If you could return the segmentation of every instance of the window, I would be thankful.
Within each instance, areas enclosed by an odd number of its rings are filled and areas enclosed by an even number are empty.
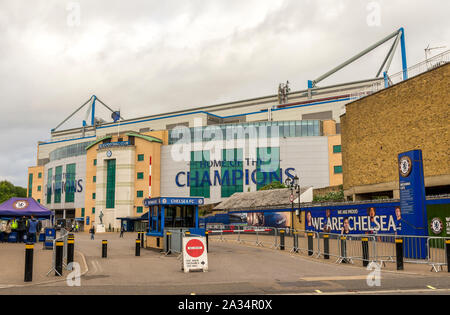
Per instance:
[[[70,202],[74,202],[75,196],[76,187],[75,178],[76,168],[76,164],[68,164],[66,167],[66,183],[65,198],[65,202],[70,203]]]
[[[138,161],[144,161],[144,154],[139,154],[138,157]]]
[[[40,203],[41,203],[41,199],[37,199],[37,202]]]
[[[39,179],[42,178],[42,173],[40,172],[39,171],[38,176]]]
[[[47,184],[47,204],[51,204],[52,192],[52,176],[53,172],[52,169],[48,169]]]
[[[33,175],[31,172],[29,175],[29,180],[28,193],[28,197],[31,198],[32,196],[32,187],[33,179]]]
[[[138,172],[137,175],[137,179],[144,179],[144,173],[142,172]]]
[[[114,159],[112,160],[107,160],[107,177],[106,198],[106,207],[107,209],[111,209],[115,207],[115,196],[116,174],[116,160]]]
[[[224,198],[230,197],[232,195],[237,192],[243,192],[243,180],[244,176],[243,169],[243,149],[232,149],[226,150],[226,149],[222,151],[222,159],[223,163],[221,169],[221,197]]]
[[[55,168],[55,178],[54,203],[61,203],[62,184],[62,170],[63,170],[62,166],[59,166]]]
[[[93,182],[96,183],[96,176],[93,176]]]
[[[190,197],[199,197],[210,198],[210,176],[209,151],[191,151],[190,172],[190,176],[188,180],[190,187]]]
[[[92,199],[94,199],[95,201],[96,197],[96,193],[92,193]]]
[[[258,164],[256,168],[256,174],[257,190],[258,190],[274,181],[282,182],[282,176],[280,168],[280,148],[257,148],[257,156]]]
[[[41,190],[41,186],[39,185],[37,189],[40,193]]]
[[[137,209],[137,213],[143,213],[143,207],[142,206],[138,206]]]
[[[83,217],[84,219],[85,215],[85,208],[81,208],[81,217]]]
[[[333,153],[339,153],[343,152],[341,150],[341,145],[334,145],[333,148]]]
[[[92,214],[95,214],[95,207],[93,207],[92,210]]]
[[[93,164],[95,167],[97,164],[97,159],[94,159]]]
[[[143,191],[137,191],[137,197],[141,198],[142,196],[143,198]]]
[[[343,173],[342,166],[334,166],[334,172],[335,174],[339,174]]]

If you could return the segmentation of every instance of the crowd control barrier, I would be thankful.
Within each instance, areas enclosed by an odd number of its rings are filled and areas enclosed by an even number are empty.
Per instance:
[[[231,228],[224,225],[222,229],[212,229],[208,231],[210,241],[228,242],[228,241],[280,250],[288,251],[292,254],[300,254],[315,258],[331,260],[338,264],[343,263],[355,264],[357,262],[367,267],[372,261],[385,268],[386,263],[396,263],[400,257],[403,263],[418,264],[423,264],[431,267],[431,271],[438,272],[443,270],[444,266],[448,266],[447,249],[449,238],[425,236],[405,236],[381,234],[363,234],[359,235],[351,234],[344,235],[332,233],[282,229],[263,227],[240,226]],[[397,245],[401,240],[401,256],[397,251]]]
[[[62,276],[62,269],[67,267],[68,241],[69,233],[70,232],[63,228],[60,231],[60,236],[56,238],[51,242],[53,242],[52,249],[53,247],[52,263],[52,268],[48,271],[47,276],[54,271],[56,276]]]

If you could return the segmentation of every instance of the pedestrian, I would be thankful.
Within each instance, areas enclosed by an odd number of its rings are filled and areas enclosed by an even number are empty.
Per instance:
[[[95,230],[94,225],[92,225],[92,226],[89,231],[89,232],[91,236],[91,240],[94,240]]]
[[[24,215],[18,222],[18,230],[17,228],[18,234],[18,242],[23,242],[24,240],[24,235],[26,231],[26,219]]]
[[[125,229],[124,225],[121,225],[120,238],[123,238],[123,234],[125,230]]]
[[[3,220],[1,220],[0,223],[0,242],[2,243],[4,242],[4,238],[7,225],[7,221]]]
[[[38,222],[34,217],[35,216],[31,216],[31,218],[28,223],[28,229],[27,238],[27,242],[34,243],[36,242],[36,234],[38,231],[38,227],[39,223]]]

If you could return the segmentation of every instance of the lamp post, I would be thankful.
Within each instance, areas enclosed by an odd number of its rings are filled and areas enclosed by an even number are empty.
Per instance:
[[[293,225],[294,219],[293,215],[294,211],[294,197],[293,199],[294,193],[294,189],[298,196],[298,209],[295,214],[299,217],[299,222],[301,222],[301,216],[300,197],[301,193],[299,181],[299,178],[296,174],[295,177],[292,179],[288,177],[285,181],[286,186],[291,189],[291,203],[292,207],[291,218],[292,225]]]

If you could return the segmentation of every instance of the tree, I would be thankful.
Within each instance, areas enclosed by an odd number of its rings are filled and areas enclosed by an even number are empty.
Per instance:
[[[3,180],[5,181],[0,181],[0,203],[2,203],[7,200],[14,197],[19,197],[26,198],[27,196],[27,189],[19,186],[15,186],[11,183],[9,181]]]
[[[287,186],[278,181],[275,181],[259,189],[262,190],[272,190],[277,189],[288,188]]]

